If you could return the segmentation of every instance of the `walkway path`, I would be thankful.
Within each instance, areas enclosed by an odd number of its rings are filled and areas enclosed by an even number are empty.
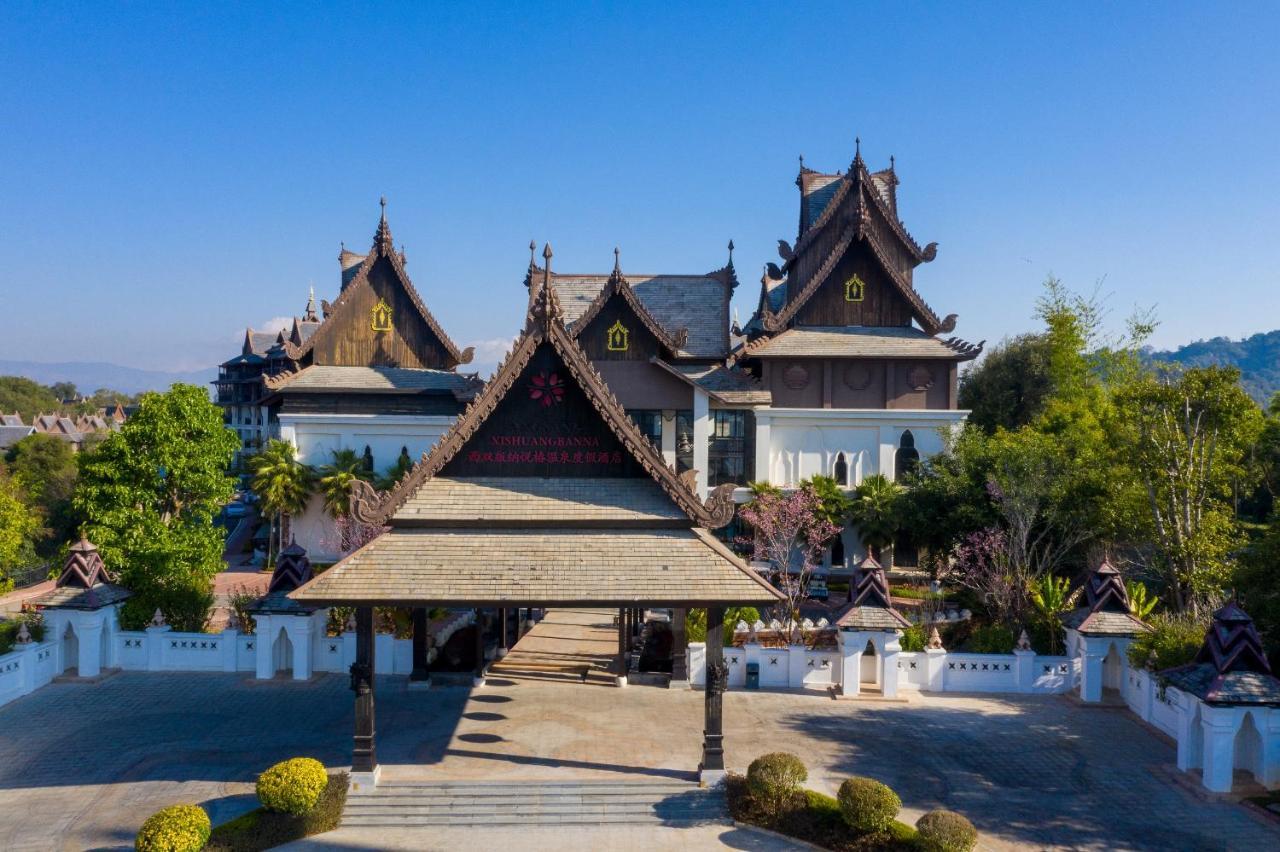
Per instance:
[[[739,772],[762,751],[789,750],[807,762],[812,787],[833,793],[842,778],[855,773],[878,777],[900,792],[906,820],[941,805],[966,813],[981,829],[984,849],[1280,849],[1280,833],[1237,806],[1203,801],[1167,780],[1174,750],[1123,711],[1083,709],[1057,696],[916,696],[907,704],[835,701],[819,694],[733,692],[725,696],[727,763]],[[247,681],[243,675],[125,673],[96,684],[55,684],[0,708],[0,850],[129,848],[138,825],[158,808],[180,801],[201,801],[218,821],[252,805],[253,776],[276,760],[304,754],[338,767],[350,760],[353,700],[343,676],[326,676],[309,683]],[[525,677],[493,676],[486,688],[409,691],[403,678],[378,679],[378,749],[389,777],[466,780],[691,778],[699,756],[703,696],[700,692],[632,686],[627,689]],[[706,848],[706,844],[746,844],[746,835],[718,826],[708,834],[636,835],[630,847],[603,834],[519,832],[514,848]],[[351,835],[340,830],[309,849],[420,848],[431,844],[407,837]],[[553,614],[534,631],[549,641],[552,630],[577,631]],[[463,847],[432,830],[431,841],[449,849]],[[468,831],[468,847],[489,840]]]

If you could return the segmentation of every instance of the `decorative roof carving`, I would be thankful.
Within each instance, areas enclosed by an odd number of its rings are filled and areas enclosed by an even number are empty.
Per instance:
[[[352,485],[352,512],[362,523],[386,524],[422,483],[439,472],[468,442],[511,389],[540,345],[550,344],[584,392],[589,402],[625,447],[696,525],[713,529],[727,524],[732,517],[732,503],[720,489],[712,493],[704,505],[691,486],[666,464],[661,455],[618,402],[565,325],[552,281],[550,244],[543,251],[545,266],[533,279],[524,331],[488,383],[443,437],[392,490],[379,495],[362,482]]]
[[[1150,630],[1149,626],[1133,615],[1122,577],[1119,571],[1104,559],[1086,578],[1083,587],[1084,602],[1064,619],[1064,625],[1087,635],[1105,635],[1132,636]]]
[[[268,593],[292,591],[307,582],[314,576],[311,564],[305,550],[292,539],[290,545],[280,552],[268,588]]]
[[[892,605],[889,585],[883,567],[869,554],[857,568],[851,581],[851,599],[836,620],[837,627],[858,630],[894,630],[908,628],[910,624]]]
[[[1200,650],[1193,663],[1164,671],[1160,674],[1167,683],[1198,697],[1207,703],[1218,705],[1261,705],[1280,706],[1280,680],[1273,675],[1254,622],[1235,600],[1231,600],[1215,613]]]

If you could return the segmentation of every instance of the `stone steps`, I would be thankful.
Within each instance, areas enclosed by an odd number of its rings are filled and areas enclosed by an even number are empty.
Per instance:
[[[342,822],[343,826],[388,827],[429,826],[619,824],[688,824],[726,821],[729,815],[722,790],[701,790],[691,782],[610,781],[522,782],[431,782],[389,781],[366,793],[349,795]]]

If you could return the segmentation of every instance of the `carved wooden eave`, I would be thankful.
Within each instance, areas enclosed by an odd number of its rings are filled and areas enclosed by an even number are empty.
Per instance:
[[[677,355],[687,343],[688,329],[683,327],[669,333],[652,315],[644,305],[616,264],[614,269],[605,285],[582,314],[569,327],[569,331],[576,337],[587,328],[609,301],[616,295],[623,299],[640,320],[642,324],[672,356]],[[554,280],[554,272],[550,276]]]
[[[394,249],[389,229],[384,214],[374,238],[373,247],[361,262],[357,272],[332,304],[322,300],[323,322],[307,340],[299,345],[285,342],[285,354],[293,360],[300,361],[328,336],[335,333],[333,329],[350,308],[352,292],[360,287],[369,287],[368,275],[379,258],[388,260],[398,281],[423,320],[445,349],[449,362],[447,369],[470,363],[474,355],[474,347],[459,350],[430,312],[410,280],[400,254]]]
[[[424,482],[441,471],[495,411],[541,344],[550,344],[603,420],[639,463],[686,514],[694,526],[715,530],[731,522],[735,510],[732,483],[717,487],[703,503],[688,482],[681,479],[626,412],[564,324],[562,310],[551,283],[553,274],[549,271],[550,247],[543,252],[548,262],[532,295],[523,334],[480,393],[432,449],[390,490],[379,495],[366,483],[357,481],[352,487],[352,514],[363,523],[385,525]]]
[[[960,360],[972,360],[978,357],[984,349],[985,344],[985,340],[980,341],[976,344],[968,342],[956,337],[949,337],[942,341],[946,346],[954,351],[961,356]]]

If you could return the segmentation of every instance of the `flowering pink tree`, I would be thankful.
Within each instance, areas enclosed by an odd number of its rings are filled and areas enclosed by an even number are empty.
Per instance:
[[[754,499],[739,510],[740,517],[752,526],[754,535],[742,541],[753,546],[753,559],[770,563],[778,586],[787,599],[775,608],[779,619],[799,624],[800,606],[809,578],[821,559],[824,546],[840,532],[840,526],[823,516],[821,501],[811,488],[805,487],[788,494],[773,490],[761,490]]]

